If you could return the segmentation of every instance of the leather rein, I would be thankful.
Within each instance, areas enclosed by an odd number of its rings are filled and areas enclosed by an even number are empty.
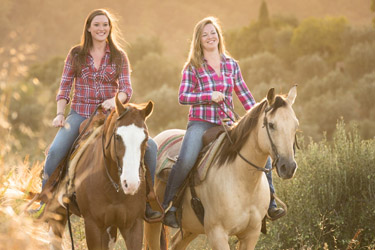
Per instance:
[[[240,158],[253,167],[259,171],[262,171],[266,173],[270,172],[276,165],[279,159],[279,155],[276,146],[273,141],[269,130],[269,125],[267,117],[267,113],[273,108],[273,105],[272,105],[264,109],[263,127],[266,127],[267,134],[270,142],[271,143],[271,147],[273,152],[276,157],[276,159],[272,164],[272,168],[270,169],[258,166],[247,159],[238,151],[235,152],[240,156]],[[239,116],[234,110],[226,101],[225,98],[223,102],[229,110],[235,115],[236,120],[233,119],[218,103],[214,102],[215,105],[219,107],[219,108],[232,122],[236,122],[239,118]],[[234,144],[229,134],[227,127],[224,122],[222,118],[218,115],[227,137],[233,146]],[[294,146],[297,145],[297,148],[299,148],[297,143],[296,136]]]

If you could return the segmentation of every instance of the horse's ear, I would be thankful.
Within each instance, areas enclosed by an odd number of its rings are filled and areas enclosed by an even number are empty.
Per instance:
[[[145,108],[144,107],[145,116],[146,120],[152,113],[154,105],[153,101],[150,100],[147,104]]]
[[[288,103],[292,106],[294,102],[297,95],[297,84],[293,86],[289,91],[287,98]]]
[[[124,106],[123,105],[119,99],[118,97],[118,93],[116,93],[115,100],[116,111],[118,115],[122,114],[125,110]]]
[[[273,88],[269,89],[269,90],[267,94],[267,99],[268,103],[270,106],[274,103],[275,99],[275,90],[276,89]]]

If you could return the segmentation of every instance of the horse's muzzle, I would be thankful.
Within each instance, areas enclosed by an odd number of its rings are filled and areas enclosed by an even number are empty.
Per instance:
[[[285,160],[285,158],[280,158],[276,164],[276,168],[278,176],[283,179],[289,179],[293,177],[295,173],[298,166],[295,160]]]

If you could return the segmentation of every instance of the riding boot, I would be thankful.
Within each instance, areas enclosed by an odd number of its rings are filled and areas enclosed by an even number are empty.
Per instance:
[[[163,215],[158,211],[153,210],[150,204],[148,203],[150,202],[146,202],[146,206],[145,215],[147,219],[152,219],[150,220],[154,219],[159,218]]]
[[[171,208],[165,215],[162,222],[165,225],[174,228],[179,228],[179,225],[176,218],[176,209],[175,207],[171,207]]]
[[[268,209],[268,216],[269,216],[271,221],[277,220],[278,219],[282,217],[286,214],[286,211],[282,208],[278,208],[273,206]]]

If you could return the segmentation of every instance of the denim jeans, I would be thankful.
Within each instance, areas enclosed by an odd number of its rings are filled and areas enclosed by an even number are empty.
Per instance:
[[[275,193],[275,192],[272,179],[272,171],[269,171],[266,175],[269,185],[271,194]],[[272,168],[271,159],[272,158],[268,157],[267,162],[265,168],[270,169]],[[273,207],[277,207],[276,203],[274,199],[271,199],[270,203],[269,208]]]
[[[170,174],[168,180],[164,196],[163,207],[167,208],[169,204],[173,199],[175,195],[193,167],[203,146],[202,137],[206,130],[217,125],[211,123],[200,121],[189,121],[187,126],[187,130],[183,140],[182,144],[178,158],[176,162],[173,166]]]
[[[44,167],[44,171],[42,183],[42,189],[47,181],[59,164],[64,158],[68,153],[72,145],[79,134],[79,130],[80,124],[86,119],[72,110],[72,108],[68,116],[67,115],[65,126],[60,128],[57,133],[48,151],[45,162]]]
[[[42,189],[47,181],[59,164],[64,158],[68,153],[72,145],[79,134],[79,130],[80,124],[86,119],[77,113],[72,109],[66,119],[66,125],[59,129],[51,145],[46,158],[44,166],[44,171],[42,183]],[[144,158],[145,164],[149,168],[153,182],[155,173],[156,163],[157,145],[152,138],[149,137],[145,154]]]

